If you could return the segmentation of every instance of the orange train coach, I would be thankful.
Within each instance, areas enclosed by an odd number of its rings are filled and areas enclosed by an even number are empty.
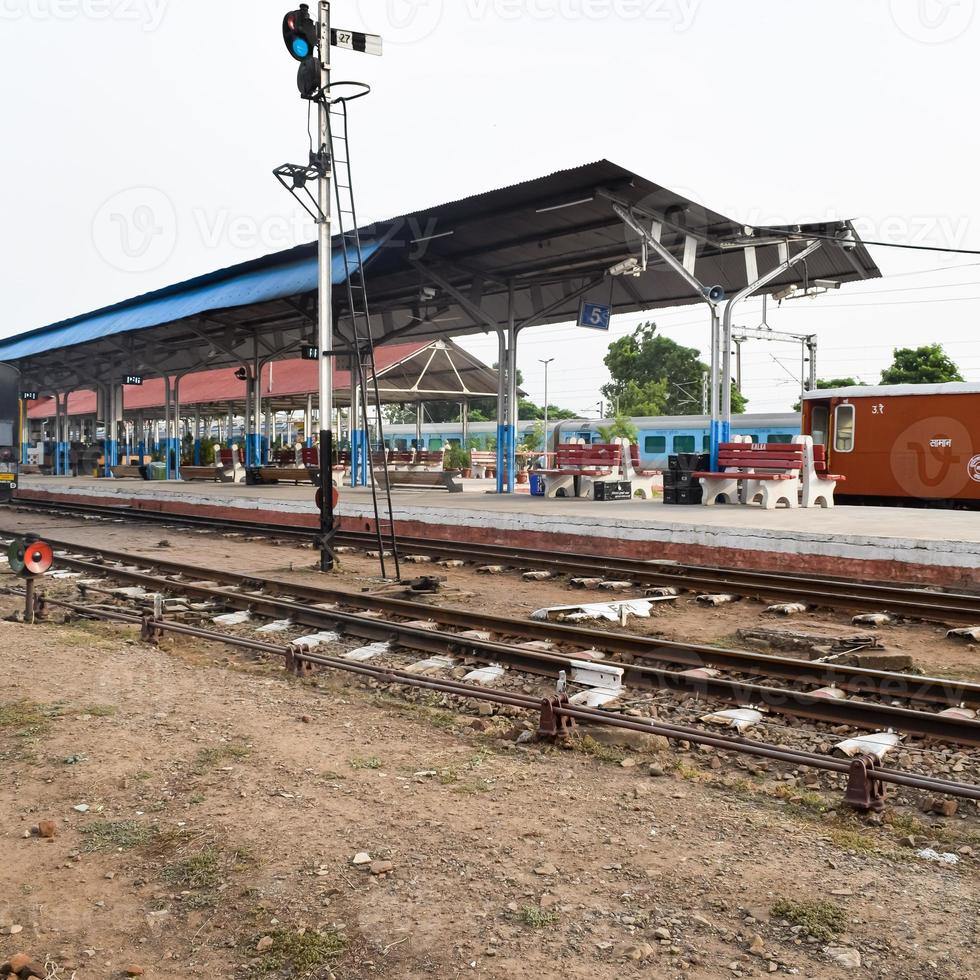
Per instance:
[[[946,383],[853,387],[806,392],[803,402],[802,431],[827,447],[830,470],[846,477],[834,495],[840,502],[926,505],[980,508],[980,383]]]

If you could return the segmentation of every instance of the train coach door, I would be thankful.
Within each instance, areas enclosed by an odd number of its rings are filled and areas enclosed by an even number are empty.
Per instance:
[[[809,433],[812,437],[815,444],[821,444],[827,448],[829,444],[830,402],[810,402]]]

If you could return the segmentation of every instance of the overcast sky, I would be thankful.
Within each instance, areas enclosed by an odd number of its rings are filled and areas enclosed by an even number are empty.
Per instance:
[[[867,239],[980,249],[977,96],[980,27],[973,0],[336,0],[333,24],[383,34],[384,58],[338,52],[335,76],[369,81],[374,93],[352,107],[359,216],[363,222],[403,213],[605,157],[735,219],[760,224],[850,217]],[[282,46],[280,24],[289,4],[254,0],[0,0],[3,228],[0,250],[5,289],[0,335],[10,335],[313,238],[313,233],[269,171],[306,153],[305,106],[294,91],[295,66]],[[876,381],[894,346],[941,341],[970,380],[980,380],[980,257],[871,248],[886,278],[769,310],[772,328],[820,335],[820,374]],[[606,345],[645,317],[615,316],[609,338],[566,325],[526,332],[519,362],[531,397],[543,397],[540,358],[551,357],[550,401],[580,411],[595,407]],[[742,354],[746,393],[757,412],[787,409],[798,391],[799,359],[796,348],[757,342]],[[707,352],[707,324],[700,310],[683,308],[655,315],[667,336]],[[496,357],[496,342],[466,339],[463,344],[489,361]],[[758,301],[742,306],[744,326],[762,321]]]

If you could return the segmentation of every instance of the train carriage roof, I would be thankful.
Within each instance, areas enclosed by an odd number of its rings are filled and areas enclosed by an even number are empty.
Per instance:
[[[980,393],[980,382],[947,382],[930,384],[909,384],[866,386],[855,386],[827,389],[820,389],[804,393],[803,397],[805,401],[826,400],[838,398],[849,399],[869,397],[880,398],[886,397],[951,395]]]

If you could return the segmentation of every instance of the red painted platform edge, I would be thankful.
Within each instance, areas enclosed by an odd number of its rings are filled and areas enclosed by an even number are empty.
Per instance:
[[[801,572],[836,577],[846,574],[860,580],[974,588],[976,581],[975,569],[887,560],[850,559],[811,554],[796,550],[768,551],[578,535],[547,532],[501,530],[483,525],[445,526],[418,521],[397,521],[395,530],[402,536],[450,541],[454,543],[472,542],[540,550],[546,553],[558,551],[646,560],[677,560],[685,563],[773,571]],[[149,500],[139,497],[121,499],[118,495],[100,496],[86,494],[83,502],[180,516],[184,515],[279,525],[285,516],[282,511],[196,503],[192,505],[180,500]],[[22,489],[17,496],[26,501],[34,499],[71,503],[80,501],[77,495]],[[346,530],[374,531],[374,522],[366,518],[343,516],[341,503],[339,527]],[[317,528],[317,514],[291,513],[289,522],[294,526]],[[803,543],[784,539],[789,546]]]

